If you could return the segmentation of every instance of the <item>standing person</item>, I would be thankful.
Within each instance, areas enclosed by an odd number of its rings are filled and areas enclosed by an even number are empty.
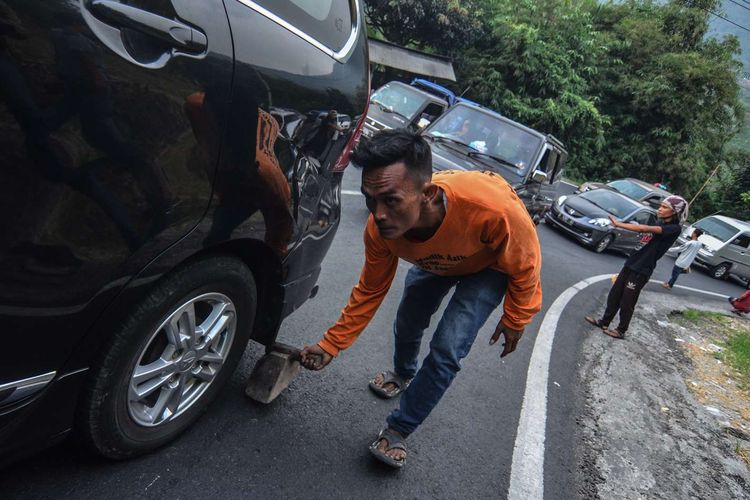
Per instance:
[[[489,342],[492,346],[502,334],[506,339],[501,357],[514,351],[526,327],[541,307],[541,252],[535,228],[523,204],[511,187],[502,177],[493,173],[473,171],[432,173],[431,151],[424,138],[404,130],[388,130],[361,141],[352,155],[352,162],[362,168],[362,191],[370,213],[364,235],[365,261],[359,280],[337,322],[325,334],[318,344],[304,347],[301,362],[308,369],[320,370],[344,349],[353,343],[370,321],[387,293],[397,269],[399,257],[413,264],[406,276],[404,290],[394,323],[395,350],[392,369],[377,374],[368,386],[380,397],[391,398],[401,394],[400,405],[387,419],[387,424],[369,448],[375,457],[393,467],[403,467],[406,456],[405,440],[423,422],[442,397],[461,367],[461,360],[468,354],[478,332],[490,315],[504,299],[504,313]],[[422,335],[446,295],[453,289],[453,294],[433,335],[428,354],[418,370],[418,358]]]
[[[663,288],[672,289],[680,274],[687,271],[694,261],[699,251],[703,245],[698,239],[704,232],[699,229],[694,229],[690,240],[682,245],[670,249],[680,253],[672,270],[672,275],[669,281],[662,283]]]
[[[632,315],[641,290],[648,281],[658,261],[675,242],[681,230],[680,222],[687,218],[688,204],[681,196],[673,195],[663,200],[657,212],[659,223],[655,226],[621,222],[610,215],[610,221],[616,227],[641,233],[649,233],[654,235],[646,245],[628,257],[608,295],[605,313],[600,320],[589,316],[584,317],[586,321],[602,329],[604,333],[614,338],[623,339],[629,326]],[[610,330],[609,325],[619,310],[620,320],[617,328]]]

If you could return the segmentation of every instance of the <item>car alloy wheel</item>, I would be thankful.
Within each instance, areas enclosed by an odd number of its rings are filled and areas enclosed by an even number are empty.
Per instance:
[[[77,409],[75,433],[80,441],[98,454],[115,459],[123,459],[151,451],[173,440],[203,413],[235,369],[245,349],[254,326],[257,297],[257,289],[252,271],[241,261],[229,255],[213,255],[192,261],[164,277],[138,300],[117,325],[92,365],[87,386]]]
[[[611,234],[607,234],[595,245],[594,249],[597,253],[601,253],[609,247],[614,238]]]
[[[726,263],[722,263],[713,268],[712,272],[712,276],[716,279],[721,279],[725,278],[728,273],[730,266]]]
[[[128,411],[134,421],[143,426],[157,426],[177,417],[193,405],[211,385],[226,359],[235,336],[236,324],[236,312],[234,304],[227,296],[219,293],[205,293],[187,301],[172,312],[152,334],[140,353],[130,378],[128,397]]]

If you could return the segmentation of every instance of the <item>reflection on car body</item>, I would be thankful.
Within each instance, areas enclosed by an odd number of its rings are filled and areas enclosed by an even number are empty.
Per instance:
[[[174,438],[196,419],[234,369],[249,338],[266,345],[275,341],[281,320],[310,297],[340,219],[341,175],[360,129],[369,96],[367,46],[360,1],[298,2],[195,0],[95,2],[0,0],[0,207],[6,220],[0,227],[0,316],[10,341],[0,353],[0,463],[50,444],[76,427],[88,446],[99,453],[118,459],[149,451]],[[160,32],[153,26],[164,26],[190,35],[189,41]]]

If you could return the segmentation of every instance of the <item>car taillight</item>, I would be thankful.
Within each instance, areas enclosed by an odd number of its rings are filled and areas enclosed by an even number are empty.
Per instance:
[[[343,172],[348,165],[351,153],[359,141],[369,105],[369,99],[365,111],[357,123],[356,128],[347,142],[341,154],[336,162],[332,171],[335,172]]]
[[[356,128],[347,142],[341,154],[335,164],[332,170],[334,172],[342,172],[348,166],[350,155],[360,138],[369,107],[369,91],[365,109],[357,123]],[[368,89],[369,87],[369,81],[368,83]]]

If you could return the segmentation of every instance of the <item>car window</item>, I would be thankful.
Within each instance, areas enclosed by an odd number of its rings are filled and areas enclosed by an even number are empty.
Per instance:
[[[635,199],[640,199],[649,192],[646,189],[630,181],[626,180],[616,180],[609,183],[608,182],[608,186],[625,195]]]
[[[541,145],[542,139],[534,135],[514,124],[471,106],[459,105],[451,108],[438,119],[429,129],[428,134],[440,137],[449,137],[468,145],[474,150],[501,158],[515,166],[516,173],[520,175],[526,172],[535,158],[536,153]]]
[[[386,112],[395,112],[411,121],[417,112],[425,103],[428,99],[428,97],[416,90],[406,86],[387,84],[373,92],[370,99],[371,103],[381,106]]]
[[[334,51],[340,50],[346,43],[351,33],[353,24],[352,20],[354,13],[349,0],[254,0],[256,3]]]
[[[633,218],[633,221],[639,224],[648,225],[652,224],[652,215],[650,212],[642,211],[636,214]]]
[[[440,105],[436,103],[431,103],[421,112],[420,119],[418,125],[420,127],[424,127],[428,125],[432,122],[439,116],[443,113],[445,107]]]
[[[594,189],[581,194],[579,196],[611,214],[618,217],[625,217],[639,207],[638,203],[606,189]]]
[[[736,238],[730,243],[733,245],[739,246],[745,248],[746,248],[750,247],[750,235],[744,234]]]
[[[714,217],[708,217],[697,222],[694,227],[702,230],[706,234],[715,238],[723,242],[727,242],[737,234],[738,230],[734,227]]]
[[[653,195],[646,198],[645,203],[646,203],[653,208],[659,208],[661,204],[662,200],[662,197],[658,195]]]

